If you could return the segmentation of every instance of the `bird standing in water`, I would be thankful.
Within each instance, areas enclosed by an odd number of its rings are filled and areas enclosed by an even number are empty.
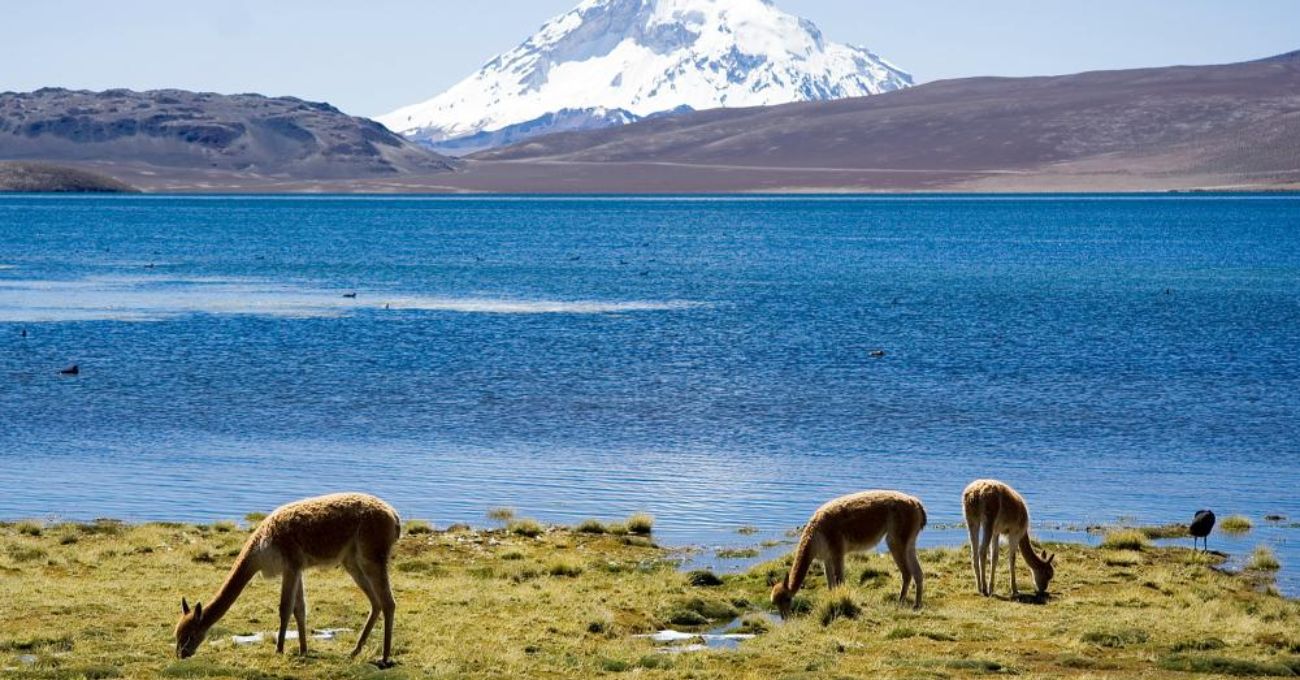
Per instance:
[[[1196,512],[1193,520],[1189,527],[1189,533],[1194,537],[1194,551],[1197,539],[1201,539],[1204,543],[1201,548],[1208,551],[1208,536],[1211,532],[1215,524],[1216,518],[1213,512],[1207,509],[1203,509]]]

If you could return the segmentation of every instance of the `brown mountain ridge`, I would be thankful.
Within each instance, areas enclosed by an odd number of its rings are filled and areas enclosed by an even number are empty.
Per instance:
[[[1230,65],[1167,67],[1026,78],[976,78],[942,81],[871,97],[746,109],[719,109],[642,122],[619,128],[553,135],[471,156],[467,177],[523,176],[528,165],[546,165],[553,176],[587,175],[600,186],[634,186],[638,181],[685,190],[710,188],[748,190],[793,188],[841,190],[912,189],[1063,189],[1278,188],[1300,183],[1300,51],[1272,58]],[[583,169],[595,165],[604,180]]]

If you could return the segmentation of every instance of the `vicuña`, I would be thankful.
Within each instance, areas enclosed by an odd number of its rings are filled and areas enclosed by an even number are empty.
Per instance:
[[[916,552],[917,537],[926,524],[927,516],[923,504],[916,498],[899,492],[874,490],[844,496],[827,502],[816,511],[804,529],[791,568],[783,581],[776,583],[771,592],[771,600],[778,608],[783,618],[791,615],[793,596],[802,586],[813,559],[822,561],[830,589],[838,586],[844,581],[845,557],[849,553],[869,550],[885,538],[890,552],[902,576],[902,587],[899,597],[900,602],[905,601],[912,580],[916,583],[915,608],[922,604],[924,576]]]
[[[1011,591],[1013,596],[1018,594],[1015,566],[1015,552],[1017,547],[1030,568],[1039,594],[1045,594],[1054,573],[1054,555],[1049,556],[1045,550],[1041,555],[1034,553],[1029,534],[1029,511],[1023,497],[1009,486],[999,481],[986,479],[973,481],[963,492],[963,505],[972,551],[972,565],[979,593],[986,596],[992,595],[999,550],[999,536],[1007,536]],[[992,552],[991,561],[989,555],[990,545]]]
[[[265,518],[249,537],[224,583],[206,606],[199,602],[192,607],[182,598],[182,615],[175,629],[177,655],[182,658],[192,657],[211,627],[223,617],[255,575],[282,576],[276,653],[283,653],[290,613],[296,619],[300,653],[307,653],[306,605],[302,575],[307,568],[341,565],[366,595],[372,610],[352,652],[353,657],[361,651],[381,612],[384,618],[383,665],[389,665],[395,604],[390,588],[388,564],[394,546],[400,535],[400,518],[391,506],[376,497],[352,492],[306,499],[282,506]]]

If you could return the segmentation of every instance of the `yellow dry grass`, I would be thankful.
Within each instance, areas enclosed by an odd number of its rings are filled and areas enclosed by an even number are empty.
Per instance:
[[[1058,577],[1046,602],[1008,599],[1004,567],[995,598],[977,596],[965,549],[922,550],[927,590],[923,611],[896,606],[898,578],[888,555],[852,559],[846,586],[831,594],[816,573],[800,596],[805,614],[783,624],[767,620],[769,583],[784,567],[779,561],[718,580],[680,573],[671,554],[642,537],[552,529],[532,537],[503,530],[418,533],[402,537],[392,568],[398,609],[395,642],[396,668],[385,670],[347,656],[355,633],[313,643],[309,657],[276,656],[270,634],[264,643],[237,647],[230,635],[275,630],[278,583],[256,580],[193,660],[175,660],[171,634],[182,596],[206,600],[224,576],[247,533],[234,527],[100,525],[0,526],[0,676],[13,678],[154,677],[259,678],[696,678],[966,677],[1014,673],[1026,677],[1198,677],[1202,674],[1300,674],[1300,603],[1277,596],[1259,582],[1218,572],[1216,559],[1179,548],[1149,548],[1141,552],[1056,544]],[[358,629],[367,611],[363,596],[340,570],[308,572],[309,626]],[[634,636],[668,626],[701,631],[737,617],[758,636],[733,649],[671,654],[658,650],[662,645]]]

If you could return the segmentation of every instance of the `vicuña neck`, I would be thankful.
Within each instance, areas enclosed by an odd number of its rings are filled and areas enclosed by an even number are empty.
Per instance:
[[[204,604],[202,619],[205,627],[211,627],[225,615],[257,572],[252,566],[248,552],[246,551],[240,554],[227,577],[210,602]]]
[[[1018,546],[1023,558],[1032,569],[1036,570],[1046,565],[1042,558],[1035,552],[1030,541],[1029,533],[1027,531],[1020,539]]]
[[[792,593],[800,589],[810,568],[812,559],[811,538],[811,530],[803,535],[794,555],[792,566],[786,578],[787,589]]]

